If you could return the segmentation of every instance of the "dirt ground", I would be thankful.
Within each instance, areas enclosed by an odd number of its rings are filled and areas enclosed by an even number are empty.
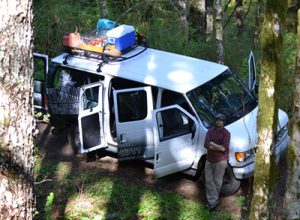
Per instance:
[[[37,123],[37,129],[40,130],[36,140],[36,144],[40,149],[40,153],[44,158],[59,161],[72,162],[73,166],[79,169],[87,170],[91,169],[112,176],[120,177],[129,182],[143,185],[161,191],[169,191],[176,192],[185,198],[202,204],[206,204],[204,183],[202,177],[196,180],[194,180],[188,176],[180,173],[173,174],[159,179],[154,178],[152,169],[148,165],[141,161],[128,161],[120,162],[116,159],[108,156],[102,158],[97,161],[87,162],[86,159],[86,155],[74,155],[73,151],[67,140],[67,131],[63,131],[60,135],[52,135],[50,124],[40,122],[42,123]],[[250,179],[242,182],[241,187],[234,195],[221,198],[221,203],[217,210],[223,210],[230,213],[238,219],[246,219],[248,208],[249,210],[252,193],[252,187],[253,179]],[[277,205],[274,211],[277,216],[275,219],[281,219],[281,212],[283,192],[285,182],[284,171],[279,178],[279,183],[274,198]]]

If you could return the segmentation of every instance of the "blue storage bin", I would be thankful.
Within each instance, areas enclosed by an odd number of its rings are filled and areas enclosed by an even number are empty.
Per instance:
[[[122,51],[126,49],[135,44],[135,30],[133,26],[127,25],[121,25],[109,31],[106,34],[108,43],[114,44],[119,51]]]
[[[99,33],[104,30],[108,30],[112,29],[116,27],[116,22],[112,21],[108,19],[99,19],[97,23],[97,32]]]

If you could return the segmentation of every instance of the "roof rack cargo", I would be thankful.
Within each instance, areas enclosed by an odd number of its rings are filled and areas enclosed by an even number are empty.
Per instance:
[[[116,26],[115,23],[106,19],[99,19],[97,25],[97,29],[92,31],[87,34],[81,36],[78,32],[73,33],[69,33],[63,36],[63,51],[68,53],[63,63],[67,65],[67,60],[69,56],[77,55],[77,56],[86,58],[86,57],[95,59],[101,61],[97,70],[99,72],[101,72],[101,68],[105,63],[114,62],[118,62],[129,59],[138,55],[145,51],[148,47],[146,39],[142,35],[135,31],[134,27],[129,25],[122,25]],[[133,55],[129,57],[122,56],[133,50],[135,48],[140,45],[144,46],[144,50],[140,51]],[[109,27],[109,30],[105,29],[102,30],[101,27]]]

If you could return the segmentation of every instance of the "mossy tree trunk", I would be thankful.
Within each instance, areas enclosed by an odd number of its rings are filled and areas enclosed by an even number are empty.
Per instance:
[[[185,38],[185,43],[187,46],[188,42],[188,38],[189,34],[188,35],[189,30],[188,23],[188,4],[187,0],[178,0],[179,12],[180,17],[180,21],[181,29],[183,30]]]
[[[249,219],[253,220],[260,219],[270,219],[271,207],[271,192],[276,183],[276,174],[277,168],[274,162],[275,158],[275,142],[278,110],[276,102],[276,92],[278,75],[281,74],[282,44],[282,30],[283,22],[285,18],[285,14],[287,2],[286,0],[267,0],[266,11],[263,24],[261,36],[262,53],[260,83],[259,90],[258,123],[258,149],[255,161],[254,186],[254,192],[252,200]]]
[[[298,11],[298,19],[297,38],[298,42],[297,49],[296,76],[295,77],[296,88],[294,100],[294,105],[292,125],[292,135],[291,142],[288,149],[288,175],[286,191],[285,195],[284,204],[286,212],[286,219],[300,219],[300,158],[300,8]]]
[[[213,31],[213,22],[214,24],[213,19],[214,21],[213,16],[214,18],[213,13],[213,0],[206,0],[206,32],[205,30],[206,34],[206,41],[210,41],[211,40],[211,36]]]
[[[33,105],[32,97],[33,85],[32,44],[32,1],[24,0],[1,1],[0,20],[0,112],[0,219],[32,219],[34,202],[33,189],[34,176],[33,175],[33,141],[32,134],[34,130]]]
[[[216,0],[215,3],[215,12],[216,10],[215,23],[216,40],[217,58],[217,62],[223,64],[224,62],[224,57],[223,38],[223,29],[222,22],[223,18],[222,11],[222,1],[220,0]]]
[[[191,3],[189,17],[189,21],[198,28],[198,29],[200,33],[200,37],[205,36],[206,22],[206,0],[192,0]]]
[[[243,20],[244,16],[243,4],[243,0],[237,0],[236,3],[236,9],[235,13],[236,19],[237,32],[238,36],[242,33],[244,22]]]
[[[264,0],[257,0],[256,6],[255,17],[255,24],[256,26],[255,31],[254,42],[253,40],[254,48],[259,42],[259,37],[262,24],[262,19],[263,21],[262,17],[264,5]]]

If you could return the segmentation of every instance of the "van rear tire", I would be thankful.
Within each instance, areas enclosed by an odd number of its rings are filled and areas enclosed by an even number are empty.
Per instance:
[[[80,152],[81,144],[80,140],[79,129],[77,125],[72,125],[69,130],[68,135],[68,140],[75,154],[78,154]]]
[[[228,196],[233,194],[237,192],[240,187],[241,183],[241,181],[236,179],[233,172],[232,167],[229,165],[228,165],[225,171],[224,177],[223,179],[223,183],[220,194],[222,196]]]

